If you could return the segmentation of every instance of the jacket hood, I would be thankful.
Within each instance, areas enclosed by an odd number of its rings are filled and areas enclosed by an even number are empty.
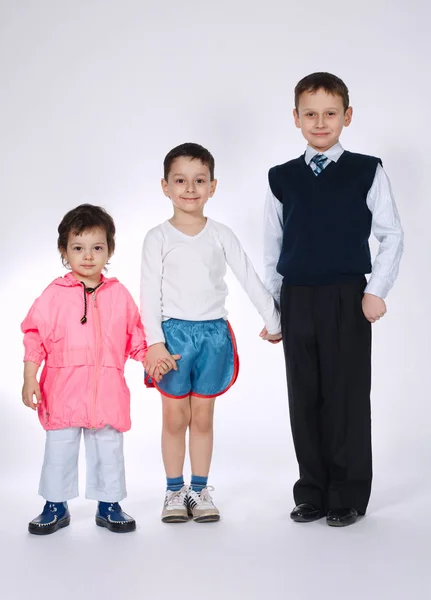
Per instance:
[[[48,287],[57,285],[63,287],[74,287],[78,286],[82,287],[82,283],[73,276],[72,273],[68,273],[68,274],[62,277],[56,278]],[[112,277],[114,278],[107,278],[102,273],[101,277],[101,281],[105,284],[117,283],[119,279]]]

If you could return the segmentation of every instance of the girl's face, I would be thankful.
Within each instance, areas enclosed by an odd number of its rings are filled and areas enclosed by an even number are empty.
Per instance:
[[[63,252],[63,257],[69,264],[73,274],[78,280],[82,281],[89,287],[97,285],[100,281],[102,271],[110,258],[107,241],[106,232],[101,229],[84,230],[80,235],[72,233],[69,234],[68,242],[66,252]]]

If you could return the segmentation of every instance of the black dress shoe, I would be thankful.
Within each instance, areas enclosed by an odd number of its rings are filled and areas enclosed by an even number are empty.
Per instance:
[[[290,518],[296,522],[311,522],[319,519],[324,516],[320,509],[311,504],[303,503],[296,506],[290,514]]]
[[[327,524],[330,526],[339,527],[343,527],[351,525],[355,523],[357,519],[358,515],[358,511],[353,508],[340,508],[342,509],[329,510],[327,517]]]

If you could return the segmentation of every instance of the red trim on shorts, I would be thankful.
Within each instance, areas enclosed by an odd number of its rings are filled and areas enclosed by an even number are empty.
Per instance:
[[[147,375],[144,381],[147,388],[154,388],[158,390],[161,394],[169,398],[176,399],[182,399],[187,397],[191,394],[189,393],[181,396],[177,396],[171,395],[165,392],[159,388],[156,382],[155,382],[153,378],[151,384],[149,381],[150,377],[151,376]]]
[[[237,351],[237,347],[236,340],[234,333],[229,321],[226,321],[230,332],[233,346],[234,356],[234,368],[232,378],[226,388],[217,394],[213,395],[203,395],[190,392],[190,395],[200,398],[215,398],[220,396],[224,394],[233,386],[236,381],[238,376],[240,363],[239,362],[239,356]]]
[[[149,383],[150,375],[146,376],[144,381],[147,388],[156,388],[163,396],[174,399],[183,399],[189,396],[194,396],[200,398],[215,398],[224,394],[233,386],[237,379],[239,371],[239,366],[240,366],[236,340],[234,333],[229,321],[226,321],[231,337],[234,355],[234,368],[232,378],[226,388],[217,394],[207,395],[197,394],[191,391],[184,395],[178,396],[169,394],[160,389],[154,379]]]
[[[169,398],[174,399],[183,399],[191,395],[191,393],[187,393],[187,394],[181,396],[177,396],[169,394],[158,387],[157,384],[154,384],[154,386],[160,393],[162,395]]]

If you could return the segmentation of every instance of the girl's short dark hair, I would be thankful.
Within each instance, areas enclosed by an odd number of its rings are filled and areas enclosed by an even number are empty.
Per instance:
[[[115,225],[113,219],[105,209],[99,206],[88,204],[82,204],[66,213],[58,227],[58,242],[57,240],[58,249],[62,255],[63,264],[66,264],[62,254],[67,250],[68,239],[70,234],[79,235],[88,230],[99,229],[103,230],[106,234],[109,256],[113,255],[115,248]]]
[[[323,72],[316,72],[305,77],[299,81],[295,88],[295,107],[298,111],[299,100],[302,93],[307,92],[314,93],[321,89],[325,90],[329,94],[340,96],[343,102],[344,110],[345,112],[349,106],[349,92],[345,83],[339,78],[331,73]]]
[[[199,160],[209,168],[211,182],[214,180],[215,162],[214,158],[210,152],[207,149],[200,145],[195,143],[184,143],[172,149],[166,156],[164,160],[164,178],[167,182],[172,163],[179,157],[186,157]]]

